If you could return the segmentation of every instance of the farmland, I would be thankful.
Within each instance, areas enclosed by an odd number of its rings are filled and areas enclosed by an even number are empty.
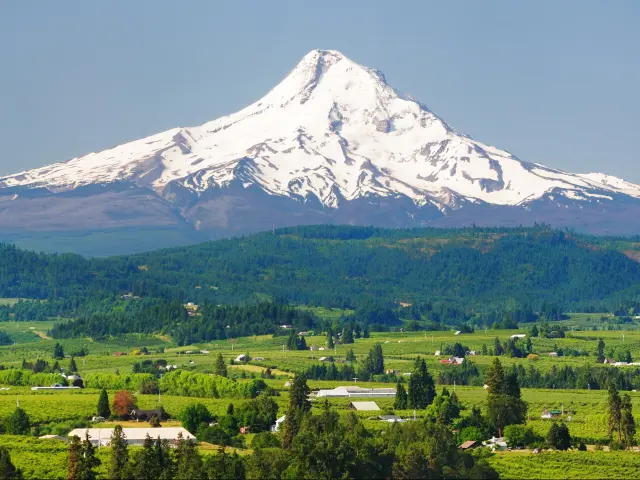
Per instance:
[[[229,365],[229,375],[241,383],[261,376],[269,366],[273,377],[264,381],[280,393],[275,399],[281,412],[285,411],[288,401],[288,390],[284,385],[294,372],[299,372],[319,363],[319,357],[330,355],[341,360],[351,348],[360,361],[376,343],[382,344],[386,368],[410,373],[417,355],[426,358],[428,367],[434,374],[451,367],[441,364],[435,352],[454,342],[461,342],[467,349],[479,351],[494,344],[496,337],[503,341],[515,334],[513,330],[479,330],[474,333],[455,335],[453,331],[413,332],[372,332],[370,338],[360,338],[350,345],[337,344],[331,351],[290,351],[282,346],[287,337],[256,336],[178,347],[167,337],[148,335],[129,335],[101,342],[84,339],[59,340],[66,351],[86,349],[87,355],[75,359],[82,376],[103,373],[129,373],[137,362],[162,359],[186,371],[208,373],[213,371],[217,354],[221,353],[227,364],[240,353],[263,359],[246,364]],[[639,465],[634,452],[545,452],[537,455],[516,451],[499,453],[490,458],[491,465],[505,478],[603,478],[627,478]],[[590,445],[608,440],[606,411],[607,392],[603,390],[576,389],[568,390],[523,388],[522,397],[528,404],[528,425],[543,438],[552,422],[539,418],[544,409],[561,409],[572,436],[583,439]],[[500,357],[505,367],[521,364],[527,368],[532,364],[543,373],[566,366],[592,365],[598,339],[602,339],[610,350],[624,345],[635,357],[640,355],[640,334],[637,329],[593,331],[583,318],[576,316],[584,330],[568,331],[565,338],[532,338],[533,350],[540,355],[536,362],[525,359]],[[63,434],[70,422],[84,421],[94,415],[100,390],[88,388],[70,392],[34,392],[28,387],[8,386],[9,390],[0,391],[0,418],[6,418],[18,403],[41,429]],[[17,453],[15,463],[27,473],[44,478],[60,478],[64,476],[65,448],[57,443],[50,443],[31,437],[4,436],[1,443]],[[52,327],[52,321],[40,322],[5,322],[0,328],[17,340],[15,345],[0,348],[0,361],[6,368],[20,368],[23,359],[31,361],[37,358],[50,359],[55,340],[44,339],[32,331],[46,332]],[[249,400],[222,398],[201,398],[167,395],[145,395],[137,393],[140,408],[155,408],[160,404],[173,417],[187,405],[196,402],[202,403],[215,415],[223,415],[231,402],[238,407]],[[468,415],[474,405],[486,410],[487,394],[483,387],[456,385],[455,391],[463,406],[462,416]],[[544,354],[559,348],[583,349],[590,355],[577,357],[551,357]],[[372,419],[371,412],[355,412],[368,429],[385,429],[384,423]],[[346,381],[308,380],[311,390],[344,385]],[[489,355],[467,357],[483,371],[496,358]],[[330,403],[342,416],[347,414],[348,398],[330,399]],[[640,393],[630,392],[637,421],[640,421]],[[325,346],[326,336],[306,336],[307,345]],[[45,466],[33,467],[33,458],[46,453],[52,460]],[[383,411],[393,411],[393,399],[375,399]],[[390,386],[383,382],[359,382],[360,386]],[[398,415],[412,418],[414,410],[395,410]],[[148,355],[135,355],[142,346],[150,350]],[[337,317],[337,311],[329,311],[326,316]],[[314,411],[320,412],[320,403],[314,403]],[[416,417],[421,418],[425,411],[416,411]],[[114,352],[123,352],[127,355],[113,356]],[[107,448],[99,454],[104,458]]]

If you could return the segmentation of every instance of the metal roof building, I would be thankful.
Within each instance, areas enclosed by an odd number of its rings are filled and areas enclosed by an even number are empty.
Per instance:
[[[166,427],[150,428],[123,428],[123,432],[126,438],[127,444],[135,446],[142,445],[148,435],[154,440],[158,438],[172,442],[178,439],[180,433],[185,440],[195,440],[195,437],[185,429],[181,427]],[[92,428],[84,429],[80,428],[70,431],[67,437],[77,436],[83,440],[88,431],[90,442],[94,445],[109,445],[111,437],[113,432],[113,428]]]
[[[330,390],[319,390],[316,395],[316,397],[345,397],[349,398],[354,397],[395,397],[396,393],[396,388],[364,388],[357,386],[341,386]]]

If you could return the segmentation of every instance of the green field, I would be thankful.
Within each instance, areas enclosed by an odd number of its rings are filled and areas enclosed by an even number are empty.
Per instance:
[[[292,373],[318,363],[321,356],[331,355],[340,360],[351,348],[360,361],[376,343],[381,343],[385,357],[385,367],[405,372],[411,371],[415,357],[419,355],[426,358],[430,369],[434,373],[448,367],[441,365],[434,352],[457,341],[473,350],[481,351],[483,344],[491,348],[496,337],[504,341],[515,333],[528,331],[523,330],[480,330],[472,334],[455,335],[453,331],[373,333],[370,338],[360,338],[350,345],[337,345],[333,351],[290,351],[281,349],[287,337],[254,336],[177,348],[166,336],[130,335],[100,343],[85,339],[60,340],[66,352],[87,348],[89,355],[75,359],[81,375],[113,372],[130,373],[134,363],[144,360],[164,359],[184,370],[205,373],[213,372],[217,354],[221,353],[227,363],[241,353],[248,353],[253,357],[265,357],[259,364],[272,367],[276,378],[265,381],[281,393],[275,398],[280,408],[279,415],[285,411],[288,399],[285,383]],[[537,456],[527,452],[502,452],[491,458],[491,463],[504,478],[634,478],[640,466],[636,452],[571,452],[546,452]],[[607,441],[606,390],[524,389],[522,395],[529,405],[529,422],[535,432],[544,436],[552,423],[539,417],[544,409],[563,409],[572,436],[583,438],[590,444]],[[580,322],[582,328],[557,339],[532,338],[533,348],[541,356],[534,366],[544,372],[566,366],[594,365],[597,340],[602,337],[608,349],[623,346],[631,351],[634,358],[640,358],[640,333],[636,330],[592,330],[590,324],[597,315],[573,315],[571,321]],[[32,392],[29,387],[8,386],[9,390],[0,391],[0,418],[4,418],[12,412],[18,402],[33,420],[46,428],[57,423],[90,418],[94,414],[99,392],[93,389],[70,392]],[[12,451],[15,462],[28,476],[42,478],[63,478],[66,453],[64,445],[41,441],[36,438],[3,436],[0,442]],[[0,348],[0,364],[19,369],[23,359],[31,362],[41,357],[52,363],[51,352],[56,341],[44,338],[54,322],[4,322],[0,326],[17,344]],[[245,400],[218,398],[195,398],[171,395],[137,395],[140,408],[154,408],[160,403],[174,417],[185,405],[201,401],[213,414],[224,414],[229,404],[241,405]],[[467,415],[473,406],[486,407],[486,391],[480,386],[457,386],[455,390],[465,408],[461,414]],[[264,366],[252,364],[229,367],[230,374],[240,383],[262,374]],[[545,354],[558,348],[586,349],[591,355],[579,357],[551,357]],[[356,412],[368,428],[374,430],[386,427],[370,412]],[[331,388],[347,383],[343,381],[321,381],[309,380],[310,389]],[[330,404],[342,414],[346,414],[349,399],[331,399]],[[487,367],[495,357],[479,355],[470,358],[478,367]],[[504,366],[521,363],[526,369],[532,362],[526,359],[500,357]],[[640,422],[640,393],[630,392],[636,416],[636,422]],[[307,336],[306,345],[325,346],[325,336]],[[393,399],[376,399],[383,411],[393,411]],[[341,311],[316,309],[315,313],[331,318],[340,317]],[[33,459],[45,454],[51,459],[47,464],[34,466]],[[150,355],[134,355],[133,351],[143,346],[149,349]],[[413,417],[413,410],[394,412],[405,417]],[[361,385],[391,386],[389,384],[357,382]],[[198,352],[202,349],[210,353],[184,354],[188,350]],[[122,356],[114,357],[113,352],[127,352]],[[417,418],[425,413],[417,411]],[[60,362],[65,367],[68,359]]]

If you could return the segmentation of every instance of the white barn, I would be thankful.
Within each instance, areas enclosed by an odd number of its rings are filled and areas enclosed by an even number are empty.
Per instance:
[[[182,434],[182,438],[186,440],[195,440],[195,437],[185,429],[181,427],[168,427],[150,428],[123,428],[123,432],[126,438],[127,444],[131,446],[142,446],[148,434],[154,440],[158,438],[172,442],[177,441],[179,434]],[[67,437],[77,436],[83,440],[88,431],[90,443],[97,446],[99,445],[108,446],[113,432],[113,428],[92,428],[84,429],[80,428],[70,431]]]
[[[364,388],[357,386],[341,386],[330,390],[319,390],[316,395],[316,397],[345,397],[349,398],[354,397],[395,397],[396,393],[396,388]]]

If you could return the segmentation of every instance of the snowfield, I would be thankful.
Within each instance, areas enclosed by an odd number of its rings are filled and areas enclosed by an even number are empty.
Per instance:
[[[195,127],[177,128],[106,150],[52,165],[0,178],[0,187],[44,187],[56,192],[87,185],[126,181],[151,188],[161,195],[172,183],[199,193],[239,181],[243,186],[255,185],[271,195],[289,197],[302,201],[315,197],[326,207],[338,208],[342,200],[352,200],[369,196],[406,196],[419,206],[430,204],[442,209],[460,207],[466,202],[483,202],[496,205],[524,205],[551,193],[579,202],[599,202],[620,194],[640,198],[640,187],[618,178],[596,173],[584,175],[573,174],[522,161],[505,151],[483,144],[457,132],[423,105],[389,86],[381,72],[356,64],[337,51],[314,50],[305,56],[284,80],[257,102],[236,113]]]

